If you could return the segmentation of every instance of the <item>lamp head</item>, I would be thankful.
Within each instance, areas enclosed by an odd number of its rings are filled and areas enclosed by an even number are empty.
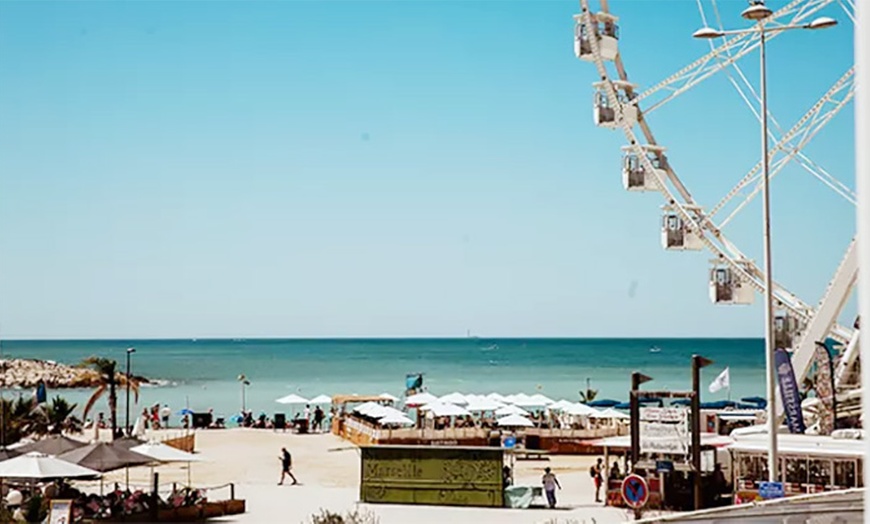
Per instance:
[[[809,29],[823,29],[832,27],[838,24],[837,20],[829,17],[818,17],[805,26]]]
[[[769,17],[774,13],[761,2],[755,2],[742,12],[741,16],[745,19],[753,21],[760,21]]]
[[[695,38],[710,39],[720,37],[724,35],[724,32],[708,27],[704,27],[694,32],[692,36]]]
[[[131,354],[136,352],[136,349],[134,347],[130,347],[125,351],[129,354]]]

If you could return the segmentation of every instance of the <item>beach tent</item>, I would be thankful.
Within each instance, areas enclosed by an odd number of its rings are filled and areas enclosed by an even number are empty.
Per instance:
[[[505,405],[500,402],[483,397],[484,398],[472,399],[464,408],[472,412],[480,412],[495,411],[504,406]]]
[[[441,417],[469,416],[471,413],[462,407],[447,403],[433,402],[434,403],[427,404],[421,407],[421,410],[426,411],[430,411],[434,416]]]
[[[514,414],[503,417],[497,420],[497,425],[501,427],[533,427],[534,425],[530,420],[523,416]]]
[[[523,409],[514,405],[505,405],[495,411],[495,415],[499,416],[518,415],[525,416],[529,415],[529,413]]]
[[[319,395],[310,400],[311,404],[319,405],[330,404],[332,403],[332,397],[325,395]]]
[[[101,476],[100,472],[71,463],[46,454],[33,451],[5,461],[0,462],[0,478],[43,480],[56,479],[93,479]]]
[[[56,435],[51,437],[33,442],[15,449],[20,453],[25,454],[31,452],[36,452],[48,455],[58,455],[87,445],[88,444],[62,435]]]
[[[399,400],[398,397],[395,396],[388,393],[380,393],[382,394],[378,395],[381,399],[392,401],[390,402],[395,402]]]
[[[448,403],[456,405],[464,405],[468,403],[468,401],[464,395],[458,392],[454,392],[443,396],[438,399],[442,403]]]
[[[416,394],[410,396],[405,399],[405,405],[414,407],[423,405],[438,401],[438,398],[431,394],[427,392],[424,392]]]
[[[290,394],[286,396],[278,399],[275,401],[282,404],[296,405],[307,404],[311,402],[307,399],[295,394]]]

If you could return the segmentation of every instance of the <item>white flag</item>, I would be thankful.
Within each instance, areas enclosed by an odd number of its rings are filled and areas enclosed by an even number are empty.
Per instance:
[[[729,368],[727,367],[709,384],[709,393],[715,393],[724,388],[730,389],[730,381]]]

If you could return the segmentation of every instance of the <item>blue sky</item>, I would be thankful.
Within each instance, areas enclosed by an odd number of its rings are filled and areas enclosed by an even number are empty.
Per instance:
[[[0,319],[2,337],[464,336],[467,329],[483,336],[757,336],[763,332],[760,307],[713,307],[707,296],[708,253],[668,253],[659,247],[660,196],[624,192],[619,181],[621,134],[594,127],[590,116],[594,67],[572,56],[574,2],[8,2],[0,3]],[[758,125],[725,77],[720,74],[649,116],[658,140],[669,148],[671,162],[701,203],[709,207],[758,160]],[[775,277],[811,304],[817,302],[854,230],[854,208],[803,171],[791,166],[773,184]],[[701,25],[695,1],[612,2],[621,24],[621,49],[630,77],[643,88],[665,78],[709,49],[689,35]],[[771,110],[787,129],[852,64],[852,25],[846,22],[833,30],[784,35],[769,45]],[[851,105],[805,151],[849,187],[854,187]],[[760,261],[760,203],[755,202],[726,230],[743,251]],[[721,2],[726,25],[739,28],[742,2]],[[757,79],[756,53],[740,63],[749,78]],[[835,4],[823,13],[848,22]]]

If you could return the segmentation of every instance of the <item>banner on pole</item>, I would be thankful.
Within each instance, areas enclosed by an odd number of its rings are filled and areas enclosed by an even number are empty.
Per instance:
[[[778,377],[780,391],[788,427],[791,433],[804,433],[806,429],[802,414],[801,405],[801,400],[798,387],[795,376],[794,370],[788,352],[783,349],[776,349],[774,362],[776,373]]]

